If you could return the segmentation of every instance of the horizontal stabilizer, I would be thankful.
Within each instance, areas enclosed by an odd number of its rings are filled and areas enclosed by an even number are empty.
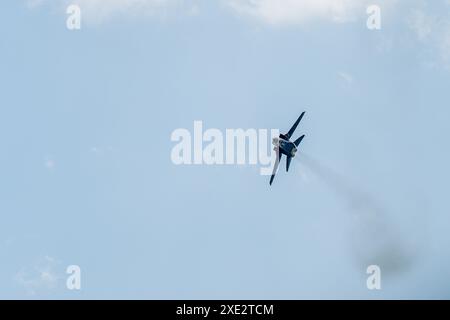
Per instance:
[[[294,143],[297,148],[298,146],[301,142],[305,136],[306,135],[303,135],[296,140],[295,141]]]

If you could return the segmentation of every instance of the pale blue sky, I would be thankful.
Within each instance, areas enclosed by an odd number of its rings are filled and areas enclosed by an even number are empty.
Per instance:
[[[382,1],[382,30],[368,31],[364,5],[329,7],[330,1],[298,1],[299,5],[286,8],[287,2],[271,0],[246,8],[246,1],[168,1],[155,9],[151,0],[142,7],[125,9],[122,1],[79,1],[83,15],[81,31],[66,30],[65,1],[4,1],[0,3],[0,288],[0,298],[288,298],[450,298],[450,224],[448,190],[450,154],[448,149],[450,85],[450,4],[446,1]],[[304,109],[307,113],[297,133],[307,135],[288,175],[283,164],[272,188],[256,166],[174,166],[170,160],[170,133],[177,128],[192,129],[194,119],[203,121],[205,128],[279,128],[286,131]],[[65,268],[72,263],[82,267],[82,291],[70,291],[65,288]],[[369,291],[366,287],[366,268],[370,263],[382,266],[382,291]]]

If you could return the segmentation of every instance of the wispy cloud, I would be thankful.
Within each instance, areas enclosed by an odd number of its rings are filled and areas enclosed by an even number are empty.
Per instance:
[[[229,12],[273,26],[284,26],[301,25],[318,21],[324,21],[342,23],[367,19],[366,7],[374,3],[370,0],[220,0]],[[429,7],[427,1],[385,0],[380,0],[376,2],[381,8],[383,22],[388,17],[395,17],[404,21],[403,17],[407,15],[406,24],[408,29],[416,35],[418,43],[428,51],[433,51],[434,57],[429,59],[437,66],[443,65],[450,69],[450,0],[440,0],[437,4],[442,9],[429,13]],[[196,15],[201,11],[201,0],[42,0],[24,0],[29,8],[47,6],[64,8],[70,4],[77,4],[81,8],[83,20],[96,23],[106,21],[115,16],[147,16],[163,18],[177,14]],[[384,36],[380,34],[380,40],[377,49],[382,52],[389,51],[393,44],[392,36]]]
[[[443,5],[445,9],[440,12],[430,12],[426,6],[412,10],[409,15],[407,20],[409,29],[413,31],[416,36],[417,40],[429,49],[430,58],[432,61],[432,65],[438,66],[442,65],[447,68],[450,68],[450,1],[444,1]]]
[[[49,256],[44,256],[37,261],[32,267],[23,268],[14,275],[13,280],[20,286],[25,289],[26,293],[33,296],[37,294],[51,290],[56,288],[58,284],[62,277],[58,272],[57,269],[60,263],[57,259]]]
[[[49,0],[27,0],[26,2],[26,6],[29,8],[34,8],[44,5]]]
[[[354,79],[352,75],[346,72],[339,72],[338,75],[347,85],[352,85],[354,81]]]
[[[425,41],[430,35],[435,26],[436,22],[434,18],[428,15],[422,10],[414,9],[410,15],[408,22],[410,29],[414,31],[420,41]]]
[[[366,15],[365,9],[367,5],[372,4],[370,0],[222,0],[217,2],[222,3],[236,13],[243,16],[249,16],[274,25],[281,24],[299,24],[319,19],[324,19],[336,22],[344,22],[351,21]],[[28,7],[34,8],[42,6],[55,6],[66,7],[71,4],[79,5],[84,16],[91,20],[102,21],[116,15],[130,14],[137,15],[167,16],[177,12],[194,16],[200,12],[201,0],[25,0]],[[379,4],[386,8],[399,0],[378,0]]]
[[[41,6],[58,6],[62,8],[72,4],[78,5],[80,7],[83,17],[89,21],[94,22],[99,22],[107,20],[112,17],[125,14],[134,16],[139,15],[150,15],[164,17],[175,12],[183,12],[189,15],[198,13],[200,9],[198,5],[199,0],[58,0],[54,1],[44,0],[27,0],[28,7],[33,8]]]
[[[241,15],[253,17],[272,25],[284,25],[301,24],[317,20],[326,20],[339,23],[353,21],[361,17],[365,17],[366,13],[365,9],[367,5],[371,4],[370,1],[362,0],[225,0],[226,4],[230,6],[235,12]],[[387,5],[387,1],[379,1],[383,5]],[[391,4],[397,1],[390,1]]]
[[[51,170],[55,168],[56,164],[55,160],[51,158],[47,158],[44,163],[44,165],[47,169]]]

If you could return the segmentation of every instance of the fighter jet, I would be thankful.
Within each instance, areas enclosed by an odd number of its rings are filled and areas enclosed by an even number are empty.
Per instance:
[[[285,134],[280,134],[279,137],[275,137],[272,142],[274,146],[274,150],[276,151],[276,156],[277,156],[273,171],[270,180],[270,185],[272,184],[275,176],[277,172],[279,163],[283,154],[287,156],[286,163],[286,172],[288,172],[292,158],[295,157],[296,152],[299,145],[305,136],[305,135],[300,136],[298,139],[293,142],[290,139],[303,117],[306,112],[302,112],[302,113],[289,131]]]

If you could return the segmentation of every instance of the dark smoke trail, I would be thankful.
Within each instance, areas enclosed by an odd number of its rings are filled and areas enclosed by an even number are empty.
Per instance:
[[[399,231],[394,227],[393,222],[389,220],[388,209],[373,196],[359,188],[357,188],[341,175],[332,169],[322,164],[309,155],[301,154],[300,161],[305,165],[319,178],[333,190],[346,205],[350,213],[356,216],[356,221],[349,234],[352,250],[358,262],[364,269],[364,273],[366,267],[373,264],[380,266],[385,275],[390,275],[399,273],[407,270],[412,264],[412,255]]]

